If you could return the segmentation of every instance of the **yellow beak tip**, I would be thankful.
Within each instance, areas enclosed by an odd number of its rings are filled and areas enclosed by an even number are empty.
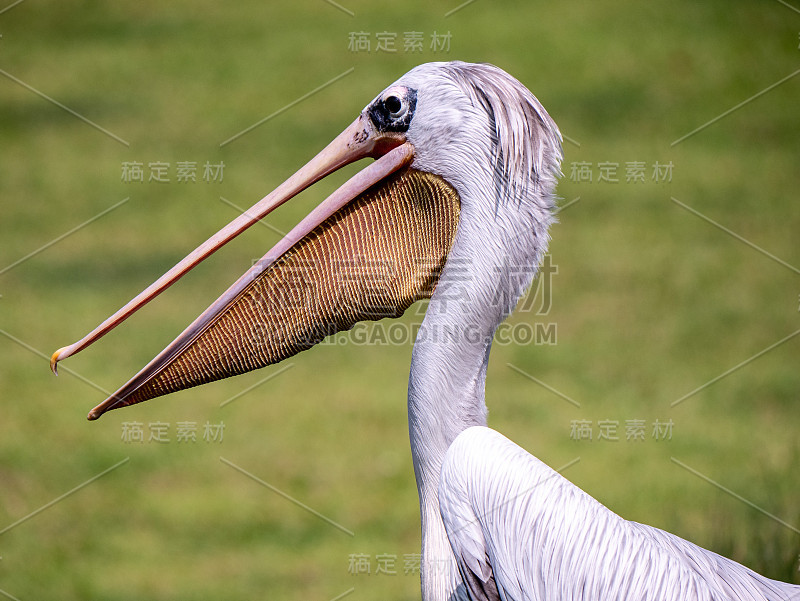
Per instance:
[[[64,349],[62,348],[54,352],[50,359],[50,367],[52,372],[57,376],[58,374],[58,361],[60,360],[60,356]]]

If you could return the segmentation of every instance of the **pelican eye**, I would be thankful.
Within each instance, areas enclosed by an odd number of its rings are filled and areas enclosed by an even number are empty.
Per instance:
[[[400,116],[400,112],[403,106],[401,99],[394,95],[390,95],[383,101],[391,117],[396,117]]]
[[[384,96],[378,98],[368,109],[369,114],[378,131],[391,132],[406,132],[415,111],[417,95],[416,90],[402,86],[396,86],[385,92]]]

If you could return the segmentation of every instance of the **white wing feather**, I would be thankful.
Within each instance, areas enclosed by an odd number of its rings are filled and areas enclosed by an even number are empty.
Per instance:
[[[502,601],[713,601],[800,601],[800,587],[764,578],[748,568],[659,529],[624,520],[517,445],[488,427],[471,427],[460,434],[447,451],[442,469],[439,494],[440,512],[463,579],[475,578],[496,587]],[[472,600],[498,598],[473,589]]]

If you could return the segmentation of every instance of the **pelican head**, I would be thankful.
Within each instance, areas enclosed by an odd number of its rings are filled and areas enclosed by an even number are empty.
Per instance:
[[[343,132],[309,162],[246,213],[232,221],[83,339],[54,353],[50,366],[90,345],[235,236],[310,185],[347,164],[368,157],[377,159],[330,195],[131,380],[88,414],[94,420],[106,411],[279,362],[360,321],[399,316],[415,300],[431,297],[454,255],[477,256],[477,269],[490,266],[487,257],[513,258],[527,265],[526,275],[512,285],[511,299],[498,310],[502,320],[529,282],[545,247],[561,153],[559,130],[536,98],[519,82],[494,65],[450,62],[424,64],[410,71],[379,94]]]
[[[463,197],[466,190],[474,190],[483,202],[543,202],[541,209],[551,209],[552,190],[560,173],[561,137],[557,127],[544,108],[528,89],[504,71],[490,64],[473,64],[456,61],[423,64],[410,71],[381,93],[364,111],[377,111],[390,100],[397,105],[404,116],[405,138],[414,148],[413,168],[439,175],[453,186]]]

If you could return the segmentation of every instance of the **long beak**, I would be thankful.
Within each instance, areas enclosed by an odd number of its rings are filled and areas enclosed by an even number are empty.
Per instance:
[[[53,353],[50,362],[52,371],[57,375],[58,362],[81,351],[113,329],[177,281],[189,271],[228,242],[305,189],[336,170],[365,157],[383,157],[369,174],[359,173],[337,192],[358,194],[381,178],[380,173],[388,174],[410,161],[413,155],[410,144],[395,154],[389,151],[404,143],[400,137],[377,136],[367,116],[360,115],[356,120],[310,161],[269,194],[212,236],[139,294],[82,339]],[[369,175],[375,176],[375,180],[370,182]]]
[[[55,373],[58,361],[79,352],[111,330],[219,248],[304,189],[343,166],[365,157],[379,158],[330,195],[190,325],[181,335],[117,392],[88,413],[89,420],[97,419],[105,411],[275,363],[319,342],[326,335],[352,327],[357,321],[401,314],[414,300],[429,296],[452,243],[458,218],[459,204],[455,191],[439,178],[404,168],[413,160],[413,148],[401,135],[376,133],[368,117],[362,115],[306,165],[240,217],[231,222],[80,341],[54,352],[50,365]],[[390,281],[400,289],[374,291],[376,273],[384,269],[387,261],[393,266]],[[341,264],[355,264],[350,273],[341,274]],[[354,289],[353,277],[367,284]]]

